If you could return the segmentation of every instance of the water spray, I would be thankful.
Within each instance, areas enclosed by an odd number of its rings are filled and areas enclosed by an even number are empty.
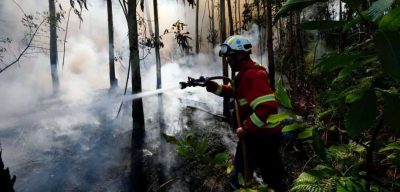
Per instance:
[[[124,102],[127,101],[133,100],[145,97],[147,97],[159,94],[170,91],[172,91],[180,89],[180,87],[179,86],[175,86],[173,87],[165,88],[161,89],[157,89],[152,91],[148,91],[134,94],[126,96],[124,96],[123,100]]]

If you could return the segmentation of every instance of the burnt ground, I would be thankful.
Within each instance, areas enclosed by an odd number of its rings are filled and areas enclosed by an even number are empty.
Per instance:
[[[5,166],[10,168],[11,175],[17,176],[14,187],[16,191],[129,191],[129,185],[131,131],[132,124],[129,104],[125,105],[119,117],[115,118],[119,102],[95,104],[105,96],[103,92],[87,104],[74,105],[58,100],[43,103],[38,105],[35,111],[16,116],[14,121],[3,119],[15,123],[9,123],[0,128],[0,139],[3,151],[3,159]],[[236,146],[237,139],[227,123],[223,122],[221,116],[217,115],[207,104],[181,100],[179,104],[171,107],[171,103],[163,103],[166,110],[160,125],[160,117],[155,113],[146,112],[146,146],[143,151],[145,176],[149,182],[147,191],[228,191],[226,170],[219,167],[211,167],[204,161],[183,158],[176,151],[176,146],[165,142],[159,133],[165,133],[180,138],[184,137],[189,133],[193,134],[193,139],[206,139],[208,143],[207,154],[213,156],[218,153],[226,151],[232,159]],[[286,142],[283,148],[283,155],[287,168],[289,184],[301,171],[313,155],[308,148]],[[149,99],[144,99],[144,104],[154,102]],[[175,108],[172,112],[168,108]],[[147,107],[153,110],[154,106]]]

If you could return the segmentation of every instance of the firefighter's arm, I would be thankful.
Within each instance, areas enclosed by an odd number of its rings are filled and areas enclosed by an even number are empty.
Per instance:
[[[215,94],[219,96],[226,97],[233,97],[233,90],[231,86],[229,85],[221,85],[213,81],[206,81],[206,87],[207,91]]]

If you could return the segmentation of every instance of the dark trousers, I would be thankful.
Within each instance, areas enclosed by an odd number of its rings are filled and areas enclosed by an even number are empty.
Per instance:
[[[240,140],[237,146],[234,162],[235,169],[231,181],[232,187],[240,188],[238,181],[239,172],[244,177],[244,171],[243,155],[241,142],[245,141],[247,153],[248,173],[248,178],[251,179],[255,170],[258,169],[260,173],[264,183],[268,185],[268,187],[273,189],[277,192],[285,191],[284,176],[284,170],[283,165],[280,154],[280,149],[282,138],[281,134],[265,135],[256,135],[249,133],[244,138]]]

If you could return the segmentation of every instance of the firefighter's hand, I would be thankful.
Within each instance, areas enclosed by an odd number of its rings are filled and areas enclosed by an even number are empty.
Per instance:
[[[209,92],[214,92],[218,87],[219,86],[218,83],[217,83],[213,81],[207,80],[205,82],[206,90]]]
[[[240,127],[236,129],[236,133],[239,138],[243,138],[245,136],[247,132],[244,127]]]

